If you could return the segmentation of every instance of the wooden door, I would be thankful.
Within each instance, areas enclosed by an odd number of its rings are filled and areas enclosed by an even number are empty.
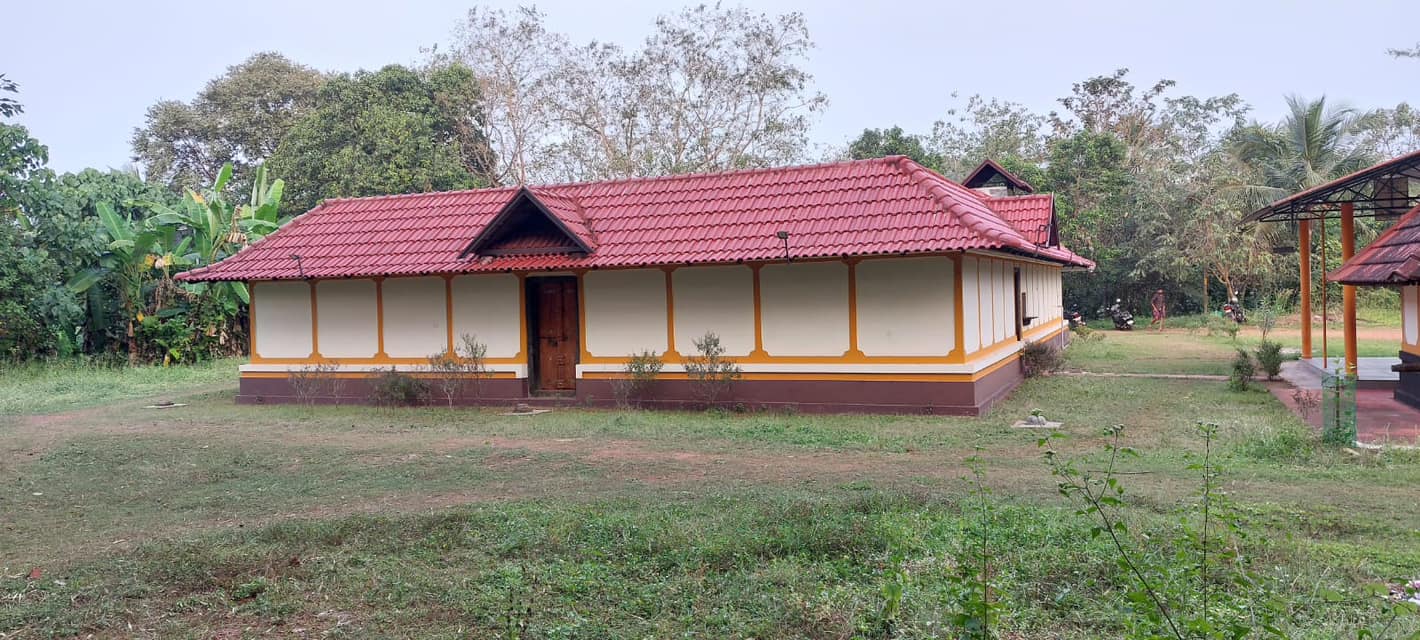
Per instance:
[[[536,358],[536,389],[543,391],[575,391],[575,369],[579,353],[578,329],[577,284],[575,278],[533,278],[535,310],[536,345],[532,345]]]

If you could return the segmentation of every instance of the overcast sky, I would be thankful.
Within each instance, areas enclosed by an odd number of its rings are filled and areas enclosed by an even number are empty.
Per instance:
[[[1392,106],[1401,101],[1420,102],[1420,60],[1393,60],[1384,50],[1420,42],[1420,0],[1190,0],[1183,2],[1156,0],[965,2],[776,1],[747,3],[766,12],[803,11],[816,45],[807,67],[831,102],[814,127],[816,145],[842,145],[865,127],[900,126],[925,133],[952,103],[951,93],[992,95],[1048,112],[1075,81],[1128,66],[1136,86],[1164,78],[1178,81],[1178,91],[1203,96],[1237,92],[1253,106],[1253,117],[1271,120],[1281,115],[1285,94],[1327,95],[1359,107]],[[160,99],[190,100],[205,82],[257,51],[274,50],[321,70],[347,70],[421,61],[421,48],[449,41],[450,32],[472,4],[464,0],[242,0],[234,3],[52,0],[10,3],[0,44],[0,72],[19,82],[26,113],[18,120],[51,149],[51,166],[62,171],[123,166],[130,161],[129,138],[149,105]],[[556,1],[536,3],[548,16],[549,26],[579,42],[596,39],[633,46],[648,33],[654,16],[682,5],[644,2]]]

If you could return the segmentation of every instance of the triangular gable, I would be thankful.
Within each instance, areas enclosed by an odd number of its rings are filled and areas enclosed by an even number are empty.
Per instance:
[[[543,190],[536,190],[524,187],[518,190],[505,206],[486,224],[460,254],[460,258],[483,255],[512,255],[575,253],[591,254],[596,250],[597,243],[575,200]]]
[[[1027,194],[1034,193],[1034,188],[1028,183],[1013,174],[992,160],[986,159],[971,172],[961,184],[966,187],[973,189],[1002,184],[1015,191]]]

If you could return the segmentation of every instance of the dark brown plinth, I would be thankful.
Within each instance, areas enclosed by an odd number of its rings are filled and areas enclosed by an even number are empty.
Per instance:
[[[759,379],[735,381],[717,405],[744,410],[790,410],[811,413],[899,413],[979,416],[1004,397],[1022,380],[1018,359],[1009,362],[975,381],[902,381],[880,380],[825,380]],[[531,397],[526,379],[483,380],[479,394],[467,393],[454,401],[456,405],[509,405],[519,401],[538,406],[571,405],[615,407],[611,379],[578,379],[575,397]],[[687,380],[661,380],[636,403],[641,407],[674,409],[703,407],[693,383]],[[241,379],[237,402],[249,404],[274,404],[299,402],[288,380],[281,377],[247,377]],[[314,398],[316,404],[370,404],[373,394],[371,381],[366,379],[345,379],[339,396]]]

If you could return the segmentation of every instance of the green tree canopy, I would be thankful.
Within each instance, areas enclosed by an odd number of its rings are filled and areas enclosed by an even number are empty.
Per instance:
[[[487,173],[475,164],[490,155],[478,148],[485,143],[473,125],[478,116],[477,85],[470,70],[458,64],[418,70],[392,65],[374,72],[363,71],[331,77],[319,94],[317,107],[299,121],[282,142],[268,164],[274,175],[285,177],[288,186],[282,211],[290,214],[306,211],[325,198],[360,196],[469,188],[480,185],[475,176]]]
[[[937,154],[927,151],[922,136],[907,134],[899,125],[884,129],[866,129],[855,139],[849,143],[848,156],[853,159],[862,159],[877,158],[892,155],[901,155],[906,156],[923,165],[938,171],[941,170],[941,158]]]
[[[167,100],[156,103],[147,110],[145,126],[135,129],[132,139],[134,157],[149,180],[167,185],[175,191],[209,184],[216,178],[215,171],[225,163],[232,162],[239,175],[249,175],[248,169],[269,157],[298,120],[313,107],[326,76],[315,70],[295,63],[278,53],[266,52],[255,54],[240,64],[229,67],[224,75],[210,81],[192,102]]]

